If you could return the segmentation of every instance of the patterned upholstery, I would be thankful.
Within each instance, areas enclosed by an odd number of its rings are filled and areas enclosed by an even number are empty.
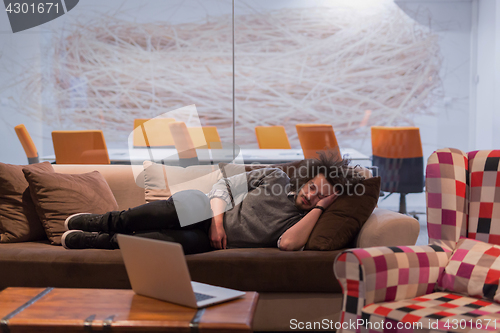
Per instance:
[[[467,199],[468,179],[468,159],[466,154],[459,150],[455,149],[440,149],[429,156],[426,173],[427,224],[429,239],[429,243],[447,247],[453,249],[460,236],[466,236],[467,228],[467,221],[468,203]]]
[[[394,247],[382,247],[346,250],[337,257],[334,266],[335,274],[343,289],[344,297],[339,332],[411,332],[415,329],[406,327],[400,328],[396,324],[420,322],[424,325],[414,331],[444,332],[465,332],[483,330],[500,330],[500,304],[448,292],[434,292],[438,281],[447,265],[458,240],[462,237],[468,237],[500,245],[500,211],[500,177],[498,177],[500,157],[500,151],[484,151],[465,153],[458,149],[439,149],[428,158],[426,177],[427,219],[430,245],[424,246]],[[383,322],[394,324],[392,328],[372,325]],[[489,327],[485,325],[489,319]]]
[[[443,290],[451,291],[469,295],[474,297],[494,300],[499,285],[500,271],[500,246],[466,238],[464,238],[459,241],[455,250],[438,282],[438,286]]]
[[[362,311],[362,317],[364,325],[359,325],[362,332],[368,327],[371,332],[385,332],[375,328],[384,327],[386,332],[393,328],[395,332],[400,321],[399,327],[406,328],[403,332],[421,332],[425,330],[436,330],[458,332],[469,332],[477,329],[496,330],[500,329],[500,305],[490,301],[486,301],[475,298],[444,292],[436,292],[427,295],[396,302],[380,303],[368,305]],[[407,323],[419,323],[410,325]],[[383,319],[384,325],[380,324]]]
[[[439,276],[447,263],[452,251],[448,249],[433,245],[420,246],[376,247],[371,248],[347,250],[337,257],[335,264],[335,274],[341,285],[344,295],[341,322],[355,322],[360,319],[363,307],[368,304],[391,301],[397,301],[424,295],[433,291]]]
[[[490,151],[475,151],[469,153],[470,187],[469,220],[469,231],[468,238],[475,239],[494,244],[500,245],[500,177],[498,177],[500,156],[500,150],[494,150]]]

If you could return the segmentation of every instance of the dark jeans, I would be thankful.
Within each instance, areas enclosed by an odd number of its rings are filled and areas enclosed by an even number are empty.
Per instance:
[[[110,234],[122,233],[135,235],[141,237],[176,242],[182,245],[185,254],[191,254],[205,252],[212,250],[209,238],[209,232],[212,213],[210,207],[208,198],[202,192],[193,190],[186,190],[175,194],[167,200],[156,201],[123,211],[115,211],[106,213],[103,217]],[[192,219],[189,225],[182,227],[176,209],[176,204],[182,204],[189,208],[198,217],[206,219],[200,220]],[[116,240],[116,236],[111,237],[112,248],[118,248],[118,244]]]

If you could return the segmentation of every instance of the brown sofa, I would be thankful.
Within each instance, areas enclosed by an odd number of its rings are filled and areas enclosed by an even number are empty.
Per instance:
[[[337,321],[341,307],[342,298],[341,289],[333,274],[333,263],[336,255],[342,251],[318,251],[284,252],[274,248],[257,248],[253,249],[231,249],[186,256],[192,280],[247,291],[258,291],[260,295],[254,326],[256,331],[291,330],[290,320],[295,319],[302,322],[329,319]],[[60,246],[50,245],[48,241],[35,242],[0,244],[0,288],[12,286],[42,287],[131,288],[119,250],[66,250]],[[357,247],[408,245],[415,244],[419,230],[419,224],[415,219],[393,212],[377,208],[362,229],[356,242]],[[137,185],[136,178],[142,170],[142,165],[54,165],[55,171],[61,173],[82,173],[98,170],[106,179],[118,203],[120,209],[125,209],[145,203],[144,188]]]

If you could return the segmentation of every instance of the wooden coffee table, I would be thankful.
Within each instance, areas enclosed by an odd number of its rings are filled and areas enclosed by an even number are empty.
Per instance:
[[[231,301],[198,310],[138,295],[131,290],[109,289],[76,289],[54,288],[7,288],[0,293],[0,332],[66,332],[187,332],[251,332],[253,319],[259,295],[255,292],[247,292],[244,298]]]

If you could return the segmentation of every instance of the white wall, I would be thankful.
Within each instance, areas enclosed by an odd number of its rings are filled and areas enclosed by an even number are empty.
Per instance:
[[[420,0],[396,0],[395,2],[411,17],[421,24],[428,27],[439,36],[439,43],[443,60],[440,74],[443,84],[444,97],[429,110],[430,114],[426,116],[421,116],[414,119],[415,125],[420,128],[423,149],[424,161],[436,149],[447,147],[451,147],[467,151],[469,147],[470,83],[470,64],[472,18],[471,13],[472,1],[456,0],[436,0],[432,1]]]
[[[500,148],[495,142],[496,137],[494,129],[498,120],[495,114],[498,113],[497,104],[498,98],[495,93],[500,86],[498,78],[500,71],[499,62],[498,58],[500,54],[498,50],[500,35],[497,30],[497,26],[500,21],[500,17],[497,16],[497,5],[496,0],[479,0],[477,13],[478,17],[477,36],[472,36],[477,38],[477,75],[475,79],[476,97],[475,123],[472,124],[474,133],[471,142],[471,149],[485,149]]]
[[[494,115],[493,144],[496,149],[500,149],[500,4],[497,0],[496,5],[496,15],[495,30],[496,34],[495,51],[495,94]]]

